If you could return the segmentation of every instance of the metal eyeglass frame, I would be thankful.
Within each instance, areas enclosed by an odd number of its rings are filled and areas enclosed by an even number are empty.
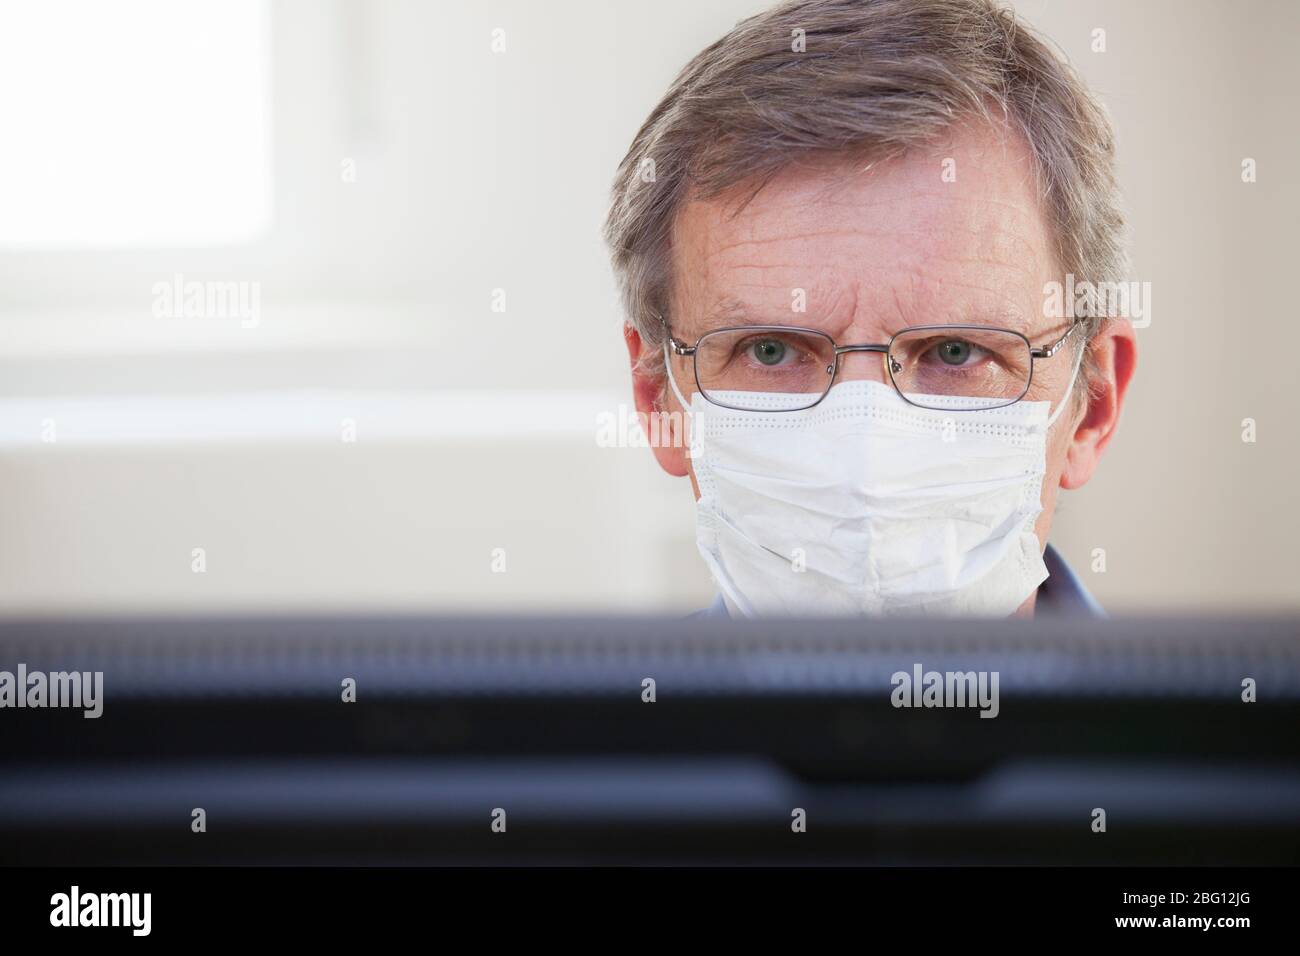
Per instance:
[[[701,385],[695,356],[700,345],[708,336],[730,332],[794,332],[813,335],[828,341],[833,351],[834,361],[826,387],[815,402],[796,408],[770,410],[775,411],[801,411],[814,407],[826,398],[838,375],[841,355],[856,352],[880,352],[891,386],[904,401],[916,407],[932,408],[910,400],[894,379],[896,361],[889,361],[889,354],[895,340],[901,335],[924,331],[965,330],[1002,332],[1014,335],[1024,341],[1031,360],[1029,372],[1022,392],[1014,398],[998,404],[969,409],[951,409],[955,411],[980,411],[1012,405],[1024,398],[1031,386],[1035,359],[1054,357],[1084,320],[1076,316],[1066,332],[1051,345],[1036,348],[1020,331],[979,325],[937,325],[908,327],[894,334],[887,344],[838,345],[831,336],[818,330],[795,326],[767,325],[734,326],[711,330],[701,335],[692,346],[675,338],[665,318],[660,314],[659,318],[667,335],[667,345],[674,355],[691,358],[696,388],[707,401],[720,407],[741,411],[754,410],[715,401]]]

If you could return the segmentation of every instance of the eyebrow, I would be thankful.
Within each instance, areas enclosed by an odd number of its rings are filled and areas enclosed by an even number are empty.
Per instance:
[[[906,323],[897,330],[930,325],[979,326],[1014,330],[1032,338],[1032,321],[1019,309],[1014,307],[980,308],[970,315],[952,318],[934,317]]]
[[[755,314],[753,307],[733,297],[723,297],[711,307],[700,322],[698,334],[726,327],[755,326],[787,326],[813,329],[835,337],[838,343],[838,334],[809,314],[801,313],[770,319]],[[1021,309],[1010,306],[979,309],[971,316],[961,317],[925,316],[910,322],[885,325],[881,337],[882,343],[903,329],[927,326],[980,326],[1009,329],[1019,332],[1032,340],[1048,333],[1034,331],[1031,322]]]
[[[745,324],[768,324],[751,321],[751,308],[740,300],[728,296],[718,301],[705,315],[702,320],[702,325],[710,328],[732,323]]]
[[[707,311],[699,323],[699,334],[727,327],[762,326],[793,327],[813,329],[829,335],[834,333],[825,323],[817,321],[813,314],[777,312],[773,317],[765,317],[760,310],[733,297],[727,297],[719,300]]]

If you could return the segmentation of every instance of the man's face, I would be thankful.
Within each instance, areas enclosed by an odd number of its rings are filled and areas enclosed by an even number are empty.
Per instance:
[[[1045,283],[1062,280],[1044,213],[1036,195],[1032,156],[1021,139],[979,126],[959,129],[937,148],[870,165],[841,158],[786,169],[742,207],[735,195],[685,205],[675,226],[672,334],[691,344],[707,330],[753,323],[794,325],[822,330],[841,344],[884,343],[908,325],[983,324],[1022,331],[1036,347],[1053,343],[1068,329],[1068,320],[1044,317]],[[1132,332],[1127,323],[1111,323],[1093,344],[1100,369],[1100,391],[1084,406],[1067,408],[1049,435],[1041,514],[1035,527],[1040,543],[1047,540],[1058,488],[1079,486],[1088,478],[1117,421],[1120,401],[1133,365]],[[1053,410],[1065,398],[1076,352],[1073,347],[1036,361],[1028,401],[1051,401]],[[879,352],[842,355],[837,382],[856,379],[887,381]],[[679,447],[655,450],[661,464],[670,474],[690,474],[697,498],[699,493],[688,455]],[[669,369],[687,400],[695,388],[689,359],[673,358]],[[637,381],[638,405],[649,412],[651,383]],[[661,397],[666,411],[682,411],[670,389]],[[633,332],[628,339],[634,359],[643,346]],[[805,311],[793,309],[802,289]]]

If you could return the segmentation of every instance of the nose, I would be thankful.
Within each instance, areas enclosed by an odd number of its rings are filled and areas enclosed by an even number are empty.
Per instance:
[[[888,345],[861,345],[838,347],[836,354],[838,365],[836,381],[868,380],[888,384],[890,380],[887,368],[888,357],[887,353]]]

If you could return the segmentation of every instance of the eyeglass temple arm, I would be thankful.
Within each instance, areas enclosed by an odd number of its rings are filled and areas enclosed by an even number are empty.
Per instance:
[[[1080,325],[1081,319],[1076,317],[1067,331],[1055,342],[1049,346],[1045,347],[1041,347],[1031,348],[1030,353],[1032,358],[1050,358],[1060,350],[1069,338]]]
[[[690,346],[674,337],[666,320],[661,314],[656,314],[665,331],[667,345],[673,354],[679,356],[692,356],[696,351],[696,346]]]

